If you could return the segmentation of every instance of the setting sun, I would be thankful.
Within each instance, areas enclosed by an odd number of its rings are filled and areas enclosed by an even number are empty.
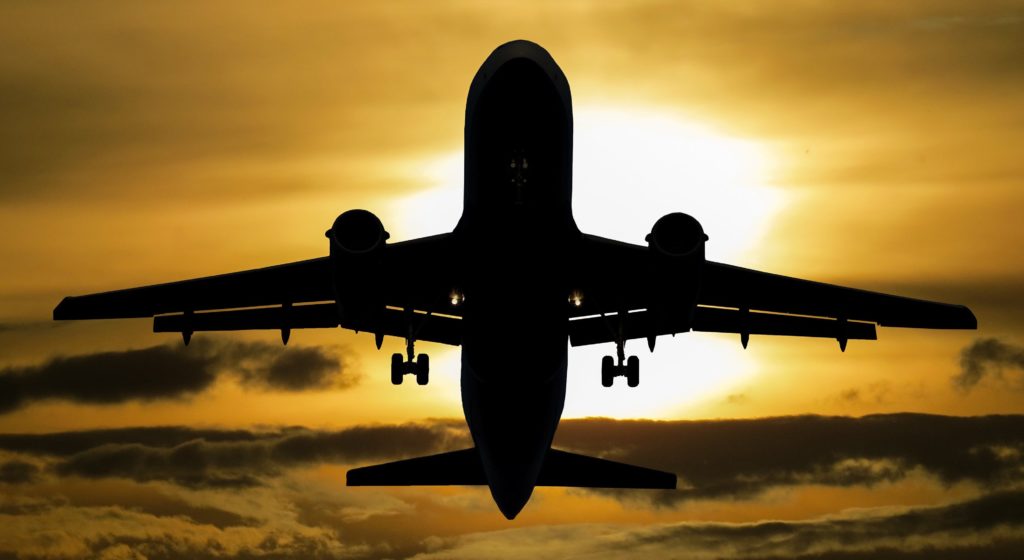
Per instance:
[[[624,106],[582,107],[574,113],[573,195],[576,223],[585,232],[640,244],[657,218],[671,211],[684,211],[700,220],[709,236],[708,258],[740,263],[758,251],[758,241],[787,200],[781,190],[770,185],[775,163],[769,150],[755,141],[727,136],[708,125],[688,121],[672,111]],[[734,387],[756,375],[757,363],[741,349],[737,337],[693,333],[658,339],[658,353],[652,356],[643,341],[628,343],[626,352],[644,357],[645,380],[638,388],[614,387],[609,390],[600,385],[599,367],[602,356],[615,353],[613,344],[577,348],[570,351],[569,378],[565,411],[566,417],[603,416],[621,418],[686,416],[688,408],[711,399],[725,399]],[[397,200],[390,207],[397,240],[452,230],[461,212],[463,191],[462,150],[412,162],[404,170],[410,182],[428,185],[425,189]],[[445,349],[442,355],[458,353]]]

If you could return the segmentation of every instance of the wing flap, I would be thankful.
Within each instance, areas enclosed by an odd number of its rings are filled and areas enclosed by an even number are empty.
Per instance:
[[[703,307],[696,307],[691,324],[685,317],[676,317],[652,323],[650,314],[645,310],[626,314],[622,326],[625,340],[685,332],[691,330],[703,332],[737,333],[846,339],[877,340],[875,324],[855,321],[840,321],[835,319],[755,312],[744,313],[740,310]],[[569,322],[570,344],[576,346],[614,342],[619,320],[617,316],[580,318]]]
[[[692,330],[702,332],[735,333],[826,338],[856,340],[877,340],[876,328],[873,323],[854,321],[842,321],[834,319],[754,312],[744,313],[738,310],[702,307],[698,307],[695,313]]]
[[[338,307],[333,303],[204,312],[191,314],[160,315],[154,318],[153,332],[188,332],[254,330],[270,330],[341,327],[352,330],[378,333],[403,338],[408,335],[410,317],[404,312],[391,309],[383,310],[376,322],[360,319],[339,320]],[[461,320],[454,317],[413,313],[412,318],[417,340],[453,345],[461,345],[462,333]]]

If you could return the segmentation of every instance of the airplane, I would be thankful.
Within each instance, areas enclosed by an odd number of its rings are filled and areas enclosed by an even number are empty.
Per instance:
[[[642,246],[581,233],[572,213],[573,114],[568,80],[545,48],[519,39],[499,46],[484,62],[471,82],[466,105],[464,211],[453,232],[393,243],[379,218],[365,209],[342,212],[327,231],[328,256],[247,271],[62,299],[52,314],[55,320],[153,317],[153,332],[180,332],[186,346],[196,331],[279,330],[286,345],[293,329],[338,327],[373,334],[379,350],[386,335],[405,339],[407,352],[392,355],[391,382],[398,385],[411,374],[421,386],[429,382],[429,356],[415,351],[416,340],[461,347],[461,391],[463,408],[474,448],[348,470],[348,486],[487,485],[502,515],[514,520],[538,486],[675,489],[676,475],[550,448],[566,399],[568,345],[616,344],[616,356],[603,357],[600,383],[609,388],[621,376],[631,388],[639,384],[639,359],[625,354],[626,341],[644,338],[652,352],[658,337],[696,331],[738,334],[745,349],[751,335],[779,335],[835,339],[844,352],[849,340],[876,340],[876,326],[975,330],[977,319],[967,307],[860,290],[762,272],[707,260],[704,245],[709,239],[698,219],[677,211],[658,218]]]

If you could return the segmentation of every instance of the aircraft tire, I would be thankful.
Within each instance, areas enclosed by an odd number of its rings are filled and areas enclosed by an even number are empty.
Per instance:
[[[396,353],[392,355],[391,366],[391,382],[395,385],[401,385],[403,380],[404,374],[403,370],[404,362],[404,358],[402,354]]]
[[[630,356],[627,361],[626,368],[627,383],[629,387],[637,387],[639,383],[639,360],[637,356]]]
[[[614,377],[614,364],[612,356],[606,356],[602,359],[601,374],[601,382],[604,387],[610,387],[613,385]]]
[[[419,385],[427,385],[429,381],[429,356],[426,354],[421,354],[417,356],[416,369],[416,380]]]

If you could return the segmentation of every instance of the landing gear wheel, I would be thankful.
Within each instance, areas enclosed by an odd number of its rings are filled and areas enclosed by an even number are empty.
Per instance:
[[[602,361],[601,372],[601,382],[604,387],[610,387],[613,385],[614,375],[615,375],[613,358],[610,356],[605,356]]]
[[[427,385],[429,380],[429,356],[426,354],[421,354],[417,357],[416,368],[416,380],[418,385]]]
[[[395,385],[401,385],[403,380],[404,372],[404,359],[403,355],[399,353],[392,354],[391,367],[391,382]]]
[[[637,387],[639,383],[639,360],[637,356],[630,356],[627,361],[626,368],[627,383],[629,387]]]

